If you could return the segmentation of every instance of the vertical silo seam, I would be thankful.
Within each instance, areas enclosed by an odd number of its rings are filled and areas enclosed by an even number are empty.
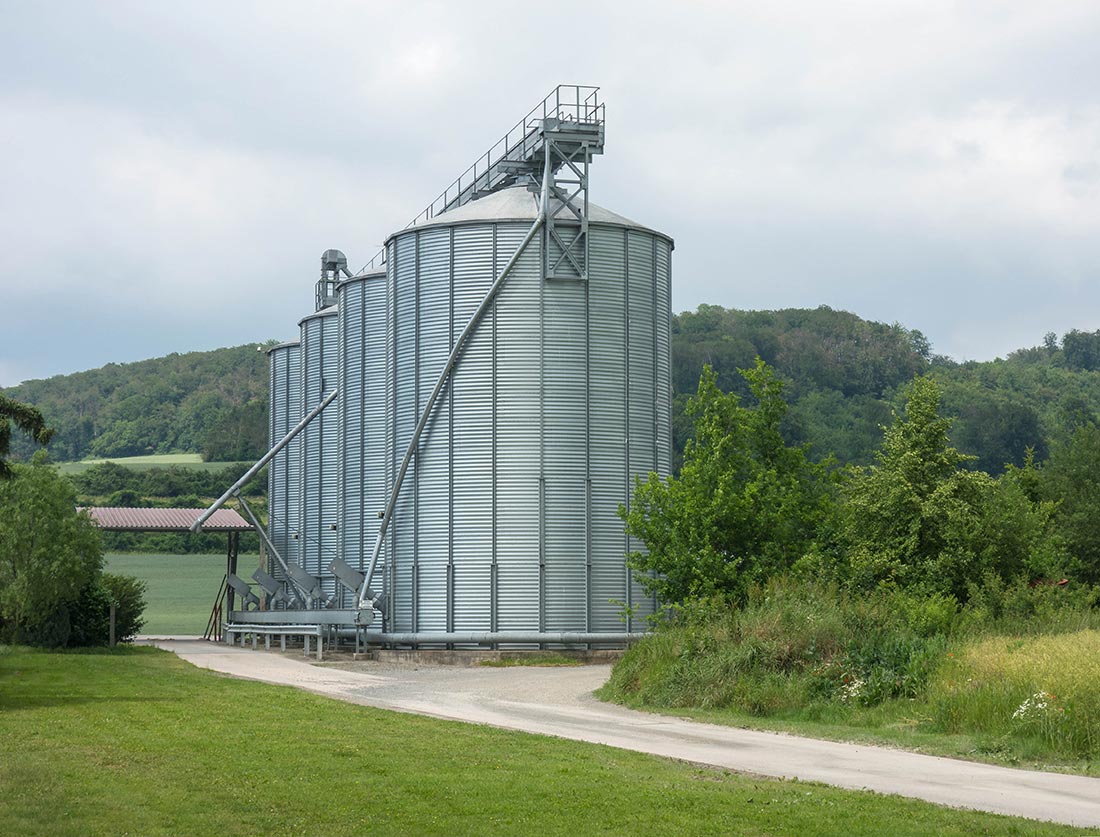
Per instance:
[[[584,242],[586,275],[583,281],[584,340],[585,426],[584,480],[584,626],[586,631],[592,631],[592,531],[591,498],[592,461],[591,443],[592,433],[591,417],[592,405],[591,354],[591,317],[590,284],[592,275],[590,246],[591,232],[586,229]]]
[[[499,594],[498,537],[498,465],[497,461],[498,417],[498,313],[499,307],[498,300],[494,300],[491,340],[491,361],[490,376],[491,398],[491,437],[493,441],[490,447],[491,514],[491,550],[489,604],[490,631],[498,631],[499,619]],[[491,266],[492,275],[496,276],[498,269],[498,252],[497,225],[492,225]]]
[[[539,389],[538,406],[539,414],[538,437],[539,454],[538,515],[539,549],[538,597],[538,631],[546,631],[546,603],[547,549],[546,540],[547,518],[546,471],[545,465],[546,407],[545,354],[545,332],[546,314],[545,299],[546,281],[545,272],[547,255],[545,251],[549,236],[540,236],[540,257],[543,268],[538,286],[539,333],[538,356]]]
[[[447,508],[447,565],[448,579],[446,595],[447,605],[447,631],[455,631],[455,599],[454,556],[455,521],[454,483],[455,439],[455,387],[452,382],[447,391],[448,413],[448,461],[453,466],[448,468]],[[447,340],[448,352],[453,351],[455,337],[454,332],[455,259],[454,236],[454,228],[447,231],[448,261],[448,297]]]
[[[623,313],[625,326],[624,335],[624,383],[625,399],[624,480],[624,493],[626,509],[630,512],[633,498],[631,480],[631,432],[630,399],[631,360],[630,345],[630,265],[629,230],[623,229],[624,297]],[[627,562],[624,566],[626,624],[628,632],[633,630],[633,597],[632,572]],[[624,556],[630,553],[630,537],[623,531]]]

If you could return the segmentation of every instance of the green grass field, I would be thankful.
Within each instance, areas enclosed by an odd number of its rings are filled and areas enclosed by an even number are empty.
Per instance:
[[[144,635],[203,635],[214,599],[225,571],[225,555],[178,555],[123,553],[111,553],[106,556],[106,571],[113,573],[135,576],[147,583]],[[247,580],[259,560],[256,556],[241,555],[238,561],[238,574]]]
[[[58,463],[58,468],[61,473],[69,476],[80,473],[94,465],[110,461],[123,466],[140,470],[150,468],[175,466],[204,471],[220,471],[232,465],[242,464],[231,462],[204,462],[200,454],[183,453],[179,454],[165,454],[130,457],[113,457],[106,459],[93,459]]]
[[[143,647],[93,653],[48,653],[0,647],[0,833],[32,837],[100,834],[339,835],[623,834],[878,835],[1072,834],[1073,829],[989,814],[951,810],[926,803],[799,782],[771,781],[605,747],[352,705],[289,688],[229,678],[198,669],[165,652]]]

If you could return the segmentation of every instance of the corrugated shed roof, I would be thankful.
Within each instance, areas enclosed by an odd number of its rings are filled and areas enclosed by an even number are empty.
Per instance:
[[[107,530],[124,531],[187,531],[206,509],[200,508],[141,508],[87,507],[85,509],[99,528]],[[202,532],[221,532],[248,531],[254,528],[235,510],[223,508],[218,510],[203,524]]]

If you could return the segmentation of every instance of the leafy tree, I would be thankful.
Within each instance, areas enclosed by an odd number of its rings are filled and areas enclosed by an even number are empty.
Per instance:
[[[11,427],[12,423],[40,445],[48,444],[54,431],[47,426],[40,412],[32,406],[18,402],[0,393],[0,479],[7,479],[11,477],[11,468],[7,460],[11,442]]]
[[[828,465],[811,463],[804,448],[787,446],[779,429],[786,410],[781,382],[761,359],[753,368],[741,372],[756,402],[744,407],[736,395],[722,393],[712,368],[705,366],[694,398],[688,402],[688,412],[694,419],[694,438],[688,441],[680,474],[664,480],[651,473],[646,481],[637,480],[630,509],[619,507],[628,533],[646,547],[629,553],[629,564],[644,587],[668,604],[711,595],[743,602],[749,587],[791,567],[810,547],[831,510]]]
[[[933,379],[918,377],[909,386],[904,414],[896,412],[872,467],[855,470],[843,493],[840,546],[850,581],[860,588],[886,584],[930,594],[950,595],[965,601],[970,587],[989,572],[1007,580],[1022,575],[1042,575],[1065,558],[1050,542],[1051,503],[1036,503],[1028,493],[1035,476],[1030,458],[1025,469],[1012,469],[1000,480],[963,467],[972,459],[950,445],[951,420],[940,415],[940,389]]]
[[[15,465],[13,478],[0,483],[0,628],[8,637],[17,637],[25,641],[38,638],[47,644],[65,644],[69,633],[69,607],[75,603],[83,590],[97,582],[102,564],[102,555],[98,531],[86,513],[77,513],[73,486],[48,463],[44,450],[39,451],[28,465]]]
[[[1100,370],[1100,331],[1089,333],[1074,329],[1064,335],[1062,343],[1062,350],[1065,362],[1071,369],[1082,370]]]
[[[1069,438],[1055,446],[1048,462],[1042,471],[1041,490],[1044,498],[1058,504],[1055,519],[1058,532],[1063,539],[1067,550],[1078,562],[1078,573],[1083,580],[1095,584],[1100,583],[1100,424],[1089,422],[1076,428]]]
[[[144,624],[143,614],[145,606],[146,583],[133,577],[103,573],[96,582],[85,587],[70,611],[70,633],[67,645],[81,647],[106,646],[110,639],[110,609],[115,606],[115,637],[117,642],[128,641],[136,635]]]

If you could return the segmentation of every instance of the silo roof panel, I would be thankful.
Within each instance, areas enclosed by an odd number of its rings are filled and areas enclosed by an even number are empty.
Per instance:
[[[427,220],[416,223],[409,228],[420,228],[438,225],[479,222],[516,221],[533,222],[538,215],[540,197],[525,186],[514,186],[490,194]],[[589,207],[589,223],[612,225],[647,230],[662,236],[658,231],[590,202]],[[552,199],[551,211],[561,206],[560,200]]]

